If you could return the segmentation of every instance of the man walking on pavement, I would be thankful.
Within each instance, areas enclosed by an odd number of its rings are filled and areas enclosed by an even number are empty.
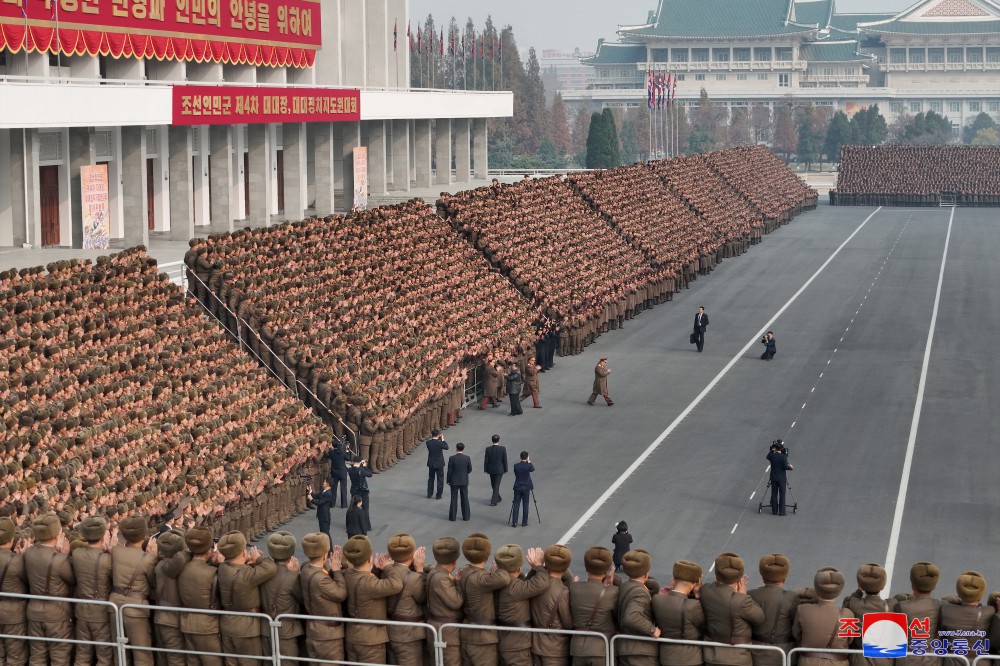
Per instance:
[[[500,435],[492,435],[492,445],[486,448],[485,455],[484,472],[489,474],[492,488],[492,494],[490,502],[490,506],[495,506],[503,500],[499,493],[501,481],[504,474],[508,472],[507,452],[505,447],[500,444]]]
[[[520,456],[520,461],[514,465],[515,482],[513,487],[514,497],[511,519],[513,528],[517,526],[518,507],[523,504],[522,517],[521,523],[522,527],[527,525],[529,510],[529,499],[533,489],[533,482],[531,476],[534,469],[527,451],[521,451]]]
[[[428,451],[427,465],[428,469],[427,499],[434,495],[435,499],[441,499],[443,492],[445,460],[442,452],[449,449],[449,445],[444,441],[443,436],[439,430],[433,429],[431,438],[426,441],[425,445]],[[434,493],[436,481],[436,496]]]
[[[705,307],[699,307],[694,319],[693,333],[698,353],[703,351],[706,330],[710,320],[705,312]]]
[[[472,465],[471,458],[464,453],[465,445],[461,442],[456,445],[456,453],[449,458],[447,470],[447,481],[451,490],[451,499],[449,513],[449,521],[455,521],[457,517],[459,498],[461,499],[461,509],[464,522],[470,520],[470,507],[468,497],[469,476],[472,471]]]

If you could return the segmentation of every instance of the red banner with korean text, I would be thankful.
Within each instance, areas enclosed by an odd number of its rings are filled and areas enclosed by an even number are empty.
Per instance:
[[[335,122],[360,120],[360,94],[359,90],[336,89],[218,86],[173,86],[173,125],[185,126],[198,125],[247,124],[293,122]]]
[[[16,54],[26,48],[30,51],[79,55],[147,58],[269,66],[311,67],[322,44],[320,0],[0,0],[0,48]]]

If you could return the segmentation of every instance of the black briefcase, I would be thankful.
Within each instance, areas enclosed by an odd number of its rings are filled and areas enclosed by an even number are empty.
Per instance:
[[[696,333],[692,332],[689,339],[690,344],[696,344],[697,342],[697,338]]]

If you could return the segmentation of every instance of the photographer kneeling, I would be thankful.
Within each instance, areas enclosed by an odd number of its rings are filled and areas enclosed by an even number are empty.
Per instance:
[[[788,450],[780,439],[773,441],[768,454],[766,457],[770,464],[770,479],[771,493],[770,502],[773,515],[786,516],[785,504],[786,484],[787,484],[786,471],[794,469],[788,461]]]
[[[776,342],[773,331],[768,331],[760,342],[766,346],[764,352],[761,356],[761,359],[770,361],[776,354]]]

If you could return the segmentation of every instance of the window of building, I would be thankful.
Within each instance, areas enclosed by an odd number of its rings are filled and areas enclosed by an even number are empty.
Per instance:
[[[688,48],[671,48],[671,62],[688,62]]]
[[[751,58],[751,52],[750,48],[733,48],[733,60],[739,62],[749,62]]]
[[[651,50],[651,57],[653,62],[668,62],[669,49],[663,48],[656,48]]]
[[[889,53],[890,63],[893,64],[902,64],[906,62],[906,49],[900,48],[892,48]]]
[[[1000,112],[1000,101],[991,101],[993,102],[989,102],[989,111],[992,112]]]
[[[1000,47],[986,47],[986,62],[995,63],[1000,62]]]
[[[716,74],[716,80],[719,81],[723,81],[727,80],[727,75],[725,74]]]
[[[910,101],[909,108],[911,113],[918,113],[922,112],[922,103],[918,101]]]
[[[790,74],[779,74],[779,87],[790,87]]]
[[[764,73],[758,73],[757,76],[757,80],[764,81],[768,80],[769,76],[768,74]]]
[[[981,110],[981,103],[978,101],[970,101],[968,104],[970,112],[975,113],[979,113]]]
[[[909,48],[909,62],[915,64],[923,64],[925,61],[925,50],[921,48]]]
[[[847,76],[854,76],[855,74],[855,68],[853,67],[845,67],[844,70],[844,74]]]
[[[695,76],[695,80],[698,81],[704,81],[705,79],[705,75],[703,74],[696,74]]]
[[[738,73],[737,76],[737,80],[741,81],[745,81],[748,80],[748,75],[745,73]]]
[[[729,48],[713,48],[712,51],[712,57],[714,62],[730,62],[730,52]]]
[[[753,49],[754,55],[754,60],[758,62],[768,62],[772,60],[772,55],[771,48],[767,47],[759,47]]]
[[[823,70],[823,75],[826,76],[833,76],[834,74],[834,69],[831,67],[825,67]]]
[[[943,103],[939,101],[931,101],[929,104],[929,110],[940,114],[943,109]]]
[[[961,102],[957,101],[950,101],[948,104],[949,112],[961,112]]]
[[[979,63],[983,62],[983,49],[980,47],[970,47],[966,49],[966,62],[973,63]]]
[[[903,104],[900,102],[890,102],[890,111],[894,114],[898,114],[902,113],[903,109]]]
[[[944,48],[929,48],[927,51],[927,61],[930,63],[944,63]]]
[[[954,64],[959,64],[964,62],[964,49],[960,47],[953,48],[947,48],[947,62]]]
[[[686,75],[684,74],[675,74],[675,79],[680,82],[681,82],[685,81]]]
[[[705,48],[695,48],[691,49],[692,57],[692,61],[697,62],[708,62],[709,58],[709,49]]]
[[[790,62],[793,58],[793,49],[790,47],[775,47],[775,60],[782,62]]]

